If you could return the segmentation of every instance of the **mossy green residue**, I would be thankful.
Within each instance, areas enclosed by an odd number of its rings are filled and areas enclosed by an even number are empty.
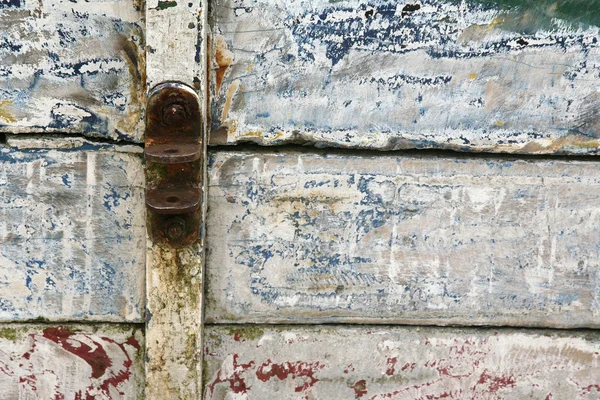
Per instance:
[[[26,328],[22,328],[2,327],[4,328],[0,328],[0,338],[6,339],[15,342],[18,340],[27,329]]]
[[[158,10],[162,10],[173,7],[177,6],[177,2],[175,1],[159,1],[158,4],[157,8]]]
[[[264,332],[262,328],[258,326],[246,325],[246,326],[231,328],[229,330],[229,335],[234,337],[238,340],[254,340],[258,339],[263,336]]]
[[[552,30],[566,25],[572,28],[591,26],[600,26],[600,0],[482,0],[467,0],[473,4],[479,4],[485,7],[496,8],[502,11],[499,16],[501,28],[526,34],[541,30]]]

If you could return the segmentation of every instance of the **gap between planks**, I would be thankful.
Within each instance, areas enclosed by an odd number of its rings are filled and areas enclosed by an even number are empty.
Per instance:
[[[248,141],[233,145],[209,145],[208,154],[221,152],[226,153],[244,152],[245,153],[268,154],[298,153],[307,154],[364,157],[410,157],[425,158],[466,159],[483,159],[512,161],[516,160],[531,161],[544,161],[548,160],[559,161],[585,161],[600,162],[600,156],[586,155],[560,154],[555,153],[551,154],[504,153],[482,152],[467,152],[444,149],[428,149],[380,150],[370,149],[327,147],[318,147],[312,144],[290,144],[275,146],[262,146]]]
[[[331,322],[307,323],[289,321],[278,323],[267,322],[263,323],[243,322],[228,321],[226,322],[203,322],[203,328],[217,327],[222,328],[258,327],[273,328],[288,328],[292,329],[305,328],[307,329],[323,327],[332,328],[371,328],[375,329],[392,328],[447,330],[457,329],[479,331],[498,331],[549,332],[578,333],[600,333],[600,329],[580,327],[576,328],[548,327],[522,326],[500,325],[475,325],[453,324],[444,325],[438,324],[414,324],[383,322],[379,324],[371,322],[367,323],[347,322],[349,323]]]
[[[282,153],[295,153],[325,155],[339,155],[372,157],[378,156],[434,158],[516,160],[533,161],[555,160],[564,161],[583,161],[600,162],[600,156],[571,154],[542,154],[475,152],[466,152],[444,149],[420,149],[386,150],[328,147],[318,147],[310,143],[302,144],[289,144],[277,146],[264,146],[249,142],[243,142],[233,145],[209,145],[208,153],[227,152],[240,152],[261,154]],[[145,144],[128,141],[122,141],[98,137],[91,137],[81,134],[62,134],[58,133],[44,134],[12,134],[0,133],[0,146],[17,147],[27,140],[39,140],[74,141],[79,140],[91,145],[102,146],[134,146],[142,150]],[[45,146],[38,147],[26,147],[27,150],[42,149],[50,148]],[[72,148],[77,151],[77,146]]]

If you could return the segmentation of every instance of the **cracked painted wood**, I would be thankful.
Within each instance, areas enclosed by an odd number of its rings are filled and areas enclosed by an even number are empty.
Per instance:
[[[309,2],[297,0],[215,0],[211,12],[211,57],[210,76],[212,144],[232,144],[249,141],[267,145],[290,143],[309,143],[319,146],[384,149],[439,148],[467,151],[537,153],[598,154],[600,127],[597,111],[600,105],[600,1],[459,0],[317,0]]]
[[[586,161],[530,160],[459,157],[455,159],[439,157],[298,153],[213,152],[209,164],[209,210],[207,223],[206,322],[275,323],[312,323],[333,322],[534,326],[545,327],[600,327],[600,207],[598,191],[600,184],[600,164]]]
[[[0,399],[55,399],[74,400],[81,399],[114,400],[120,399],[124,400],[143,399],[144,378],[143,363],[144,356],[143,352],[144,340],[142,329],[125,325],[68,325],[64,326],[42,325],[0,324]]]
[[[445,328],[355,327],[328,326],[294,327],[271,327],[258,325],[250,327],[230,326],[207,326],[205,349],[205,399],[397,399],[564,399],[597,399],[600,395],[600,338],[597,332],[522,331],[506,330]]]
[[[147,288],[146,357],[146,399],[198,399],[201,393],[201,377],[202,355],[198,350],[202,342],[202,292],[204,252],[204,226],[197,244],[181,249],[173,249],[148,242],[146,276]],[[194,0],[182,2],[173,1],[151,0],[146,5],[147,38],[148,48],[147,59],[148,89],[166,81],[177,81],[194,88],[200,97],[201,116],[205,119],[206,63],[206,0]],[[148,186],[154,185],[162,180],[160,166],[150,165],[147,172]],[[206,161],[202,160],[202,175],[206,176]],[[203,190],[202,208],[205,215],[205,195]],[[206,154],[206,140],[203,139],[203,154]]]
[[[133,146],[117,146],[67,138],[54,138],[50,143],[63,149],[42,149],[46,139],[24,138],[20,136],[8,140],[14,147],[0,147],[0,321],[47,320],[85,320],[123,322],[142,322],[145,308],[144,283],[145,245],[144,174],[141,155],[129,152]]]
[[[0,1],[0,132],[15,133],[69,133],[140,142],[143,134],[143,117],[145,76],[143,8],[136,0],[69,0],[28,1],[20,0]]]

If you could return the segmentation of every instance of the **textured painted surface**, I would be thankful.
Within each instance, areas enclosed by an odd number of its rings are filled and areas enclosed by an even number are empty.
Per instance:
[[[203,94],[205,87],[206,46],[205,31],[206,25],[205,0],[176,1],[148,0],[146,4],[147,44],[148,48],[147,63],[148,89],[164,81],[176,81],[190,85]]]
[[[206,327],[205,360],[205,399],[394,399],[398,400],[455,399],[598,399],[600,395],[600,336],[596,333],[561,333],[545,331],[438,329],[359,327],[252,327]]]
[[[85,141],[54,138],[52,143],[65,150],[25,149],[30,146],[40,147],[45,141],[11,139],[9,142],[24,149],[19,151],[14,147],[0,147],[0,320],[7,321],[39,319],[59,320],[142,321],[145,307],[144,287],[145,243],[144,173],[140,154],[120,152],[131,146],[94,145]]]
[[[449,159],[441,157],[328,155],[303,153],[220,153],[211,154],[208,216],[206,318],[210,322],[371,322],[376,323],[479,324],[560,327],[600,327],[600,276],[598,271],[600,256],[600,165],[592,162],[474,158]]]
[[[143,398],[143,354],[144,338],[140,329],[123,326],[70,326],[0,324],[0,398],[7,400],[18,399],[52,399],[75,400],[91,399],[100,400],[130,400]]]
[[[0,132],[20,133],[43,132],[75,133],[123,140],[140,141],[143,131],[142,122],[145,78],[143,4],[130,0],[58,0],[38,1],[13,0],[0,2]]]
[[[600,1],[452,0],[318,0],[309,2],[296,0],[218,0],[212,4],[211,104],[212,143],[254,142],[270,145],[292,142],[341,147],[389,149],[414,148],[444,148],[465,151],[594,154],[598,153],[600,129],[596,112],[600,102],[598,87],[600,83]]]
[[[146,374],[147,380],[146,399],[197,399],[201,390],[201,353],[197,350],[201,348],[202,322],[202,279],[203,249],[201,243],[177,250],[149,243],[147,255],[147,316],[146,327],[147,343]]]
[[[146,275],[147,287],[147,327],[146,369],[147,385],[145,395],[147,399],[200,399],[202,354],[198,351],[202,342],[202,292],[204,253],[203,236],[197,243],[184,249],[176,250],[148,242]],[[146,3],[146,10],[148,50],[147,56],[148,88],[165,81],[177,81],[192,87],[199,93],[202,115],[205,119],[206,61],[206,0],[181,1],[161,1],[153,0]],[[160,166],[155,164],[147,169],[148,187],[159,184],[163,178]],[[201,175],[206,175],[205,158]],[[206,207],[203,199],[203,214]],[[204,153],[206,144],[203,139]]]

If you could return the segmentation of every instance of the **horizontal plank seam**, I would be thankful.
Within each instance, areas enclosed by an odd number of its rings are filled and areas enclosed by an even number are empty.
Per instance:
[[[8,141],[12,140],[16,141],[20,140],[37,139],[81,139],[91,143],[91,144],[106,145],[125,146],[125,145],[138,147],[142,149],[144,148],[144,143],[122,140],[116,140],[108,138],[96,137],[87,136],[83,134],[50,133],[45,133],[41,134],[37,133],[14,134],[0,133],[0,145],[8,145]]]
[[[278,323],[236,323],[228,322],[224,323],[204,322],[204,329],[213,327],[237,329],[244,326],[275,328],[290,328],[290,329],[319,327],[332,328],[368,328],[372,329],[395,328],[428,329],[433,329],[448,330],[455,329],[479,331],[483,330],[496,331],[546,331],[567,332],[572,333],[576,332],[583,333],[599,333],[600,329],[588,328],[568,328],[546,327],[525,327],[517,326],[469,325],[419,325],[384,323],[380,324],[340,323],[296,323],[292,322]]]
[[[411,157],[434,158],[473,159],[505,160],[509,161],[522,160],[540,161],[547,160],[572,161],[589,161],[600,162],[600,156],[586,155],[562,154],[557,153],[547,154],[472,152],[465,152],[443,149],[431,149],[427,148],[419,149],[389,150],[384,150],[353,148],[325,147],[317,147],[311,144],[288,144],[277,146],[264,146],[253,143],[248,142],[239,144],[225,145],[209,145],[209,153],[223,152],[257,154],[292,153],[315,155],[351,156],[366,157],[400,157],[404,156]]]
[[[0,322],[1,327],[16,325],[23,326],[21,325],[49,326],[49,327],[58,325],[63,326],[113,326],[134,327],[138,329],[142,329],[145,333],[145,322],[132,322],[122,321],[118,322],[114,321],[107,321],[99,320],[95,321],[85,320],[77,320],[73,319],[67,320],[45,320],[34,319],[30,320],[25,320],[3,321]]]

